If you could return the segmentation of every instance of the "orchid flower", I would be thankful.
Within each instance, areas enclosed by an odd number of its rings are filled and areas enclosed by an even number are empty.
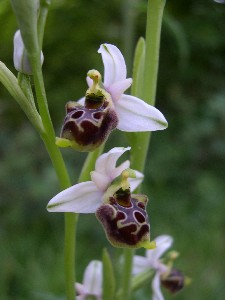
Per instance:
[[[127,78],[127,71],[125,61],[123,56],[119,49],[115,46],[110,44],[102,44],[98,51],[102,56],[104,67],[104,78],[103,87],[111,96],[115,109],[119,121],[118,122],[117,128],[122,131],[131,132],[150,131],[161,130],[166,129],[168,125],[166,120],[162,113],[157,109],[138,98],[133,96],[124,94],[124,93],[132,84],[132,78]],[[92,81],[88,78],[87,80],[90,88]]]
[[[98,219],[102,225],[109,241],[116,247],[126,247],[135,248],[142,247],[149,248],[154,248],[155,244],[150,242],[150,228],[148,216],[146,210],[147,200],[147,196],[143,195],[137,195],[131,194],[141,182],[143,179],[143,174],[135,170],[129,169],[130,163],[128,160],[116,167],[116,162],[125,151],[130,150],[130,147],[125,148],[117,147],[112,149],[107,153],[102,154],[96,161],[95,170],[91,172],[91,181],[83,182],[75,185],[61,192],[51,199],[47,207],[48,211],[53,212],[93,213],[95,213]]]
[[[104,67],[104,80],[103,84],[101,75],[98,71],[94,70],[88,72],[87,82],[89,86],[85,97],[76,102],[70,101],[66,106],[66,110],[67,114],[61,132],[61,137],[56,140],[57,146],[65,147],[69,146],[81,151],[92,151],[101,145],[108,137],[111,131],[116,128],[122,131],[131,132],[138,132],[162,130],[168,127],[166,119],[159,110],[136,97],[124,94],[124,91],[128,89],[132,83],[132,78],[127,78],[127,71],[125,61],[123,56],[119,49],[115,46],[110,44],[102,44],[98,51],[102,56]]]
[[[102,263],[101,261],[93,260],[88,265],[85,270],[82,284],[78,283],[75,284],[76,291],[78,295],[76,297],[77,300],[84,300],[89,296],[94,296],[96,300],[101,300],[102,298]]]
[[[147,250],[146,253],[146,257],[144,257],[136,255],[134,257],[133,269],[133,273],[136,274],[141,272],[146,271],[150,268],[154,270],[155,270],[155,275],[152,282],[153,296],[152,300],[163,300],[164,298],[160,289],[161,283],[160,277],[167,272],[168,272],[169,268],[168,266],[164,264],[160,261],[160,257],[170,248],[173,242],[173,238],[171,236],[167,235],[161,235],[155,239],[156,244],[156,248],[152,250]]]

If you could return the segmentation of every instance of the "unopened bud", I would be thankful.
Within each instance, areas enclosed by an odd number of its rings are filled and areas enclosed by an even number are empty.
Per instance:
[[[28,75],[32,75],[32,70],[31,65],[28,58],[27,54],[21,35],[20,30],[17,30],[14,36],[14,52],[13,56],[14,66],[17,71]],[[41,64],[43,64],[44,58],[42,51],[41,54]]]

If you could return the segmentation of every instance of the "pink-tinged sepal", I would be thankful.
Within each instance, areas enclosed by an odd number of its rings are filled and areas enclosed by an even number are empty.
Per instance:
[[[107,237],[111,244],[116,247],[129,248],[137,248],[141,247],[154,248],[154,244],[150,243],[150,228],[149,219],[146,211],[146,207],[148,200],[147,196],[143,195],[135,195],[130,193],[130,188],[126,189],[120,188],[113,196],[109,198],[109,202],[102,205],[98,208],[96,212],[96,216],[103,226]]]

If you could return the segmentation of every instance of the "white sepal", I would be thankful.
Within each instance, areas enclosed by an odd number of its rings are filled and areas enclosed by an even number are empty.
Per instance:
[[[102,298],[102,262],[100,261],[95,260],[90,262],[85,270],[82,284],[78,283],[75,283],[75,287],[77,295],[76,298],[78,300],[85,300],[87,296],[94,296],[96,300],[101,300]]]
[[[152,250],[147,250],[146,252],[146,256],[150,262],[154,263],[155,262],[159,260],[159,259],[162,255],[164,253],[170,248],[173,242],[173,238],[171,236],[167,235],[160,235],[162,236],[158,236],[155,240],[156,244],[156,248]]]
[[[162,130],[166,128],[168,124],[165,118],[161,112],[153,106],[149,105],[142,100],[136,97],[128,95],[123,94],[116,105],[116,111],[119,121],[117,128],[120,130],[130,132],[136,132],[151,131]]]
[[[137,255],[135,255],[133,259],[133,267],[132,272],[133,274],[137,274],[143,272],[148,269],[149,269],[149,266],[148,259],[145,257]]]
[[[162,294],[160,286],[161,285],[160,278],[160,273],[156,272],[156,273],[152,281],[152,285],[153,295],[152,300],[164,300],[163,294]]]
[[[140,172],[136,170],[134,170],[135,174],[136,174],[136,178],[129,178],[128,180],[130,184],[131,192],[132,192],[140,185],[144,178],[144,175]]]
[[[107,90],[109,94],[110,94],[115,105],[125,91],[130,87],[132,83],[132,79],[130,78],[120,81],[117,82],[111,85]]]
[[[91,261],[85,270],[83,281],[83,285],[85,286],[85,289],[88,294],[93,295],[100,296],[102,293],[102,262],[100,261],[94,260],[92,261]]]
[[[102,44],[99,49],[98,51],[102,56],[102,58],[104,66],[104,85],[106,89],[107,90],[110,86],[111,85],[118,81],[121,81],[126,79],[127,72],[126,67],[125,61],[123,56],[119,49],[115,46],[110,44]]]
[[[131,149],[130,147],[125,148],[123,147],[115,147],[108,152],[103,154],[96,160],[95,169],[96,172],[99,172],[106,175],[106,176],[110,178],[110,182],[117,176],[121,174],[114,174],[116,166],[117,161],[123,153]]]
[[[87,182],[79,183],[61,192],[51,199],[47,206],[47,210],[51,212],[63,212],[84,213],[94,213],[97,209],[102,203],[102,193],[98,190],[96,186],[91,180]]]

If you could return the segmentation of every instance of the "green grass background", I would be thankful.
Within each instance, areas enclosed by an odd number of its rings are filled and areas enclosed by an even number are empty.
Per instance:
[[[149,210],[153,238],[161,234],[171,234],[174,238],[174,248],[181,253],[175,265],[192,279],[192,284],[174,298],[184,300],[190,299],[201,300],[224,299],[225,289],[224,281],[225,275],[224,265],[225,155],[225,28],[224,24],[225,7],[210,0],[167,0],[162,32],[159,74],[156,105],[168,119],[169,127],[166,131],[153,133],[145,173],[143,190],[149,197]],[[50,300],[63,299],[64,291],[63,256],[63,214],[51,214],[46,211],[46,205],[50,198],[59,191],[57,180],[49,159],[39,138],[14,100],[9,96],[4,88],[0,85],[0,267],[0,299],[7,300],[41,299]],[[146,17],[146,1],[121,1],[53,0],[47,23],[43,49],[45,58],[43,69],[50,110],[55,128],[58,135],[64,115],[65,101],[78,99],[83,96],[87,87],[85,79],[88,70],[94,68],[103,71],[101,59],[97,51],[100,44],[106,42],[117,45],[127,58],[129,73],[134,46],[140,36],[144,36]],[[120,256],[120,251],[112,249],[105,237],[101,227],[93,215],[86,215],[79,218],[78,232],[77,269],[78,280],[81,281],[83,270],[91,259],[101,259],[101,249],[106,246],[113,258]],[[17,27],[9,1],[3,0],[0,4],[0,59],[14,72],[12,60],[12,39]],[[86,155],[66,149],[63,153],[73,182],[75,183]],[[106,150],[114,146],[125,146],[129,144],[121,132],[115,131],[109,139]],[[134,299],[149,299],[148,294],[151,288],[150,282],[146,289],[134,295]],[[169,294],[165,292],[166,299],[173,299]]]

